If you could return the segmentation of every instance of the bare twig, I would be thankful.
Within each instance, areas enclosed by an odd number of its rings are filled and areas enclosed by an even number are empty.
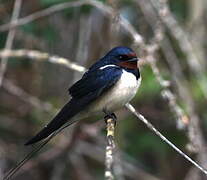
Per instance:
[[[90,180],[94,180],[94,177],[90,174],[89,167],[88,167],[86,162],[85,159],[84,159],[82,154],[75,152],[70,152],[70,155],[68,152],[69,159],[73,166],[73,167],[77,173],[78,179]]]
[[[175,114],[177,122],[177,126],[179,129],[183,129],[187,124],[189,122],[189,118],[187,116],[181,108],[177,103],[177,98],[175,94],[169,89],[169,82],[163,79],[163,77],[162,77],[159,69],[154,61],[150,61],[150,64],[152,68],[152,70],[159,84],[161,85],[162,89],[161,93],[162,97],[168,101],[168,105],[169,105],[171,111]]]
[[[45,53],[41,53],[38,51],[19,50],[15,51],[16,50],[3,50],[5,51],[0,51],[0,57],[4,56],[13,57],[28,57],[33,59],[42,60],[40,59],[48,60],[50,62],[61,64],[62,64],[70,68],[71,69],[81,72],[85,71],[85,68],[76,64],[69,62],[64,58],[60,58],[56,56],[50,56],[49,54]],[[156,75],[161,82],[160,83],[164,85],[162,86],[166,86],[166,85],[165,81],[162,81],[161,77],[158,75]],[[156,70],[158,69],[154,68],[152,69]],[[155,75],[156,73],[158,71],[155,71]]]
[[[92,15],[90,15],[89,18],[81,17],[79,22],[82,27],[87,27],[85,28],[80,28],[79,31],[79,35],[77,44],[76,58],[75,56],[76,62],[80,65],[85,65],[87,60],[88,60],[89,52],[89,43],[92,36]],[[73,76],[73,78],[72,82],[74,82],[80,78],[81,78],[81,74],[79,72],[75,72]]]
[[[18,22],[5,24],[0,26],[0,32],[8,30],[8,29],[23,25],[38,19],[52,14],[53,13],[61,11],[68,8],[75,7],[79,7],[83,5],[90,5],[95,7],[102,11],[105,15],[109,16],[109,17],[114,14],[113,10],[112,8],[108,6],[103,4],[102,2],[93,0],[85,0],[83,1],[79,1],[62,3],[55,5],[43,10],[36,12],[18,20]],[[127,19],[122,16],[120,16],[120,20],[119,22],[120,24],[124,29],[127,32],[132,36],[134,41],[142,47],[144,42],[142,37],[129,22]]]
[[[154,32],[155,36],[154,41],[151,46],[155,47],[151,50],[150,57],[148,54],[148,62],[150,62],[151,67],[156,78],[158,82],[162,88],[162,90],[161,94],[163,98],[167,100],[171,111],[175,114],[177,122],[177,127],[180,129],[184,128],[188,121],[187,117],[184,113],[183,109],[178,105],[176,101],[177,99],[175,94],[169,89],[170,82],[166,81],[162,76],[159,69],[156,64],[156,61],[154,57],[155,51],[159,49],[160,47],[163,51],[165,55],[167,52],[165,51],[166,49],[163,44],[163,41],[165,41],[166,37],[164,37],[164,29],[162,24],[159,19],[157,14],[152,6],[150,2],[142,0],[135,0],[135,2],[140,5],[139,6],[143,13],[148,23],[151,27],[151,28]],[[168,57],[166,58],[171,58],[171,64],[175,65],[177,61],[172,57]],[[183,77],[179,67],[176,70],[174,69],[173,73],[180,72],[182,78]],[[175,67],[171,65],[170,67]]]
[[[108,0],[107,3],[113,10],[113,14],[110,17],[109,29],[110,45],[111,46],[113,47],[114,43],[115,45],[119,34],[120,26],[120,14],[118,10],[118,1],[116,0]]]
[[[186,148],[191,152],[195,152],[198,153],[197,159],[200,165],[204,167],[206,166],[206,144],[201,131],[200,124],[200,120],[198,116],[195,111],[195,104],[190,93],[187,82],[182,72],[180,63],[176,55],[167,38],[168,37],[164,37],[160,43],[160,41],[156,41],[161,48],[165,56],[170,68],[172,69],[172,77],[174,80],[181,98],[186,105],[186,109],[188,117],[181,108],[176,102],[177,96],[173,94],[164,80],[157,65],[153,55],[148,57],[151,58],[150,63],[155,76],[162,88],[162,96],[168,100],[171,111],[176,115],[177,119],[177,125],[182,128],[187,126],[187,135],[190,141]],[[154,32],[156,29],[155,24],[160,21],[155,10],[158,11],[158,15],[165,15],[166,11],[166,5],[164,0],[159,0],[163,2],[164,8],[158,8],[154,9],[151,4],[144,1],[140,0],[136,2],[140,3],[140,7],[143,11],[148,22]],[[168,14],[170,17],[174,17],[170,13],[169,11]],[[173,33],[174,31],[173,27],[168,29],[170,29]],[[174,23],[175,26],[179,24]],[[156,53],[153,50],[152,53]],[[168,21],[164,23],[169,23]],[[191,53],[193,52],[188,52]]]
[[[31,95],[26,92],[21,88],[16,85],[9,80],[8,79],[4,79],[2,87],[6,90],[11,94],[18,97],[19,98],[23,101],[30,104],[31,105],[38,109],[42,111],[51,112],[55,112],[57,111],[51,104],[47,102],[43,102],[36,97]]]
[[[69,122],[65,125],[61,127],[61,128],[57,130],[52,134],[45,140],[38,145],[29,153],[19,162],[11,169],[7,172],[3,179],[3,180],[7,180],[11,179],[12,176],[27,162],[38,152],[53,138],[62,131],[69,126],[75,122],[76,121],[71,121]]]
[[[177,41],[182,52],[184,52],[187,58],[187,62],[190,68],[194,74],[197,79],[201,79],[201,77],[204,78],[203,74],[205,74],[205,69],[201,64],[199,61],[200,61],[194,52],[194,49],[189,39],[188,35],[185,31],[179,24],[170,11],[168,6],[166,2],[168,1],[164,0],[157,0],[159,1],[150,0],[152,4],[157,11],[161,20],[166,25],[173,36]],[[206,99],[207,97],[207,86],[202,80],[201,84],[199,81],[199,85]]]
[[[200,170],[207,176],[207,170],[202,167],[196,162],[183,152],[176,146],[171,142],[155,128],[145,117],[136,111],[134,107],[130,104],[129,103],[125,105],[128,110],[130,111],[138,118],[151,130],[167,144],[182,156],[188,161]]]
[[[121,155],[121,151],[117,146],[116,150],[114,164],[114,174],[116,178],[116,179],[121,180],[125,180],[125,178],[124,173],[125,169],[123,169],[123,160]]]
[[[112,10],[113,11],[110,7],[106,6],[102,3],[95,1],[91,0],[87,0],[89,1],[75,1],[77,2],[64,3],[56,5],[44,10],[35,13],[21,19],[19,22],[25,23],[25,24],[41,17],[47,16],[53,13],[64,9],[70,7],[77,7],[87,3],[97,7],[107,14],[107,15],[111,15]],[[61,64],[71,69],[75,70],[79,72],[83,72],[87,69],[71,62],[64,58],[62,58],[55,56],[50,56],[49,54],[36,51],[27,51],[23,56],[38,60],[47,60],[50,62],[54,63]],[[142,37],[138,34],[131,24],[128,21],[122,17],[120,17],[120,23],[132,37],[139,46],[143,41]],[[156,134],[162,136],[158,136],[162,139],[167,143],[179,153],[181,154],[193,164],[198,168],[201,170],[206,174],[206,171],[190,158],[181,151],[158,132],[156,133],[155,128],[151,125],[147,126],[152,129]],[[170,106],[171,104],[173,108],[176,104],[175,99],[172,95],[171,91],[165,91],[164,96],[168,97],[171,101],[170,102]],[[160,82],[160,83],[163,87],[167,88],[169,84],[167,80],[166,82],[160,75],[158,70],[158,74],[156,76]],[[11,24],[7,24],[7,29],[12,28],[17,26],[18,25],[23,25],[20,23],[15,23]],[[151,55],[153,58],[155,50],[157,50],[159,46],[159,42],[152,47],[154,48]],[[5,28],[6,26],[2,25],[1,27],[0,25],[0,30],[1,32],[1,28]],[[143,116],[140,117],[143,121],[146,120]],[[0,51],[0,56],[5,56],[5,54],[1,55],[2,51]],[[156,75],[156,69],[157,67],[154,68],[154,72]],[[13,57],[12,55],[9,55],[9,57]],[[68,6],[69,7],[64,6],[67,4]],[[14,57],[19,57],[17,56],[19,55],[15,56]],[[176,112],[176,109],[173,110]],[[177,114],[179,114],[178,111]]]
[[[11,19],[11,23],[16,22],[18,18],[20,12],[22,1],[23,0],[15,0],[13,10]],[[7,36],[5,47],[5,49],[11,49],[12,47],[13,42],[15,35],[15,29],[10,29]],[[7,66],[7,62],[8,58],[3,58],[1,59],[0,74],[0,88],[1,88],[3,80],[6,70]],[[0,161],[0,165],[5,164],[4,159],[1,158]],[[0,169],[0,179],[2,176],[1,170]],[[1,168],[2,170],[4,169],[2,168]]]
[[[40,59],[48,60],[53,63],[62,64],[65,66],[70,68],[71,69],[81,72],[85,71],[85,68],[76,64],[69,62],[64,58],[60,58],[56,56],[50,56],[49,54],[45,53],[41,53],[38,51],[16,50],[18,51],[12,50],[3,50],[5,51],[0,51],[0,56],[18,57],[28,57],[33,59],[42,60]],[[183,156],[190,161],[191,163],[191,161],[187,155]],[[194,165],[197,167],[200,169],[201,169],[199,165]],[[166,86],[165,82],[163,85],[164,86]],[[162,83],[166,81],[161,81]],[[179,149],[178,152],[180,151]],[[156,69],[155,67],[154,69]],[[193,164],[195,164],[194,162]]]
[[[20,12],[22,1],[23,0],[16,0],[14,5],[11,21],[11,23],[16,23]],[[15,29],[10,29],[8,33],[7,39],[6,42],[5,49],[11,49],[12,47],[13,42],[15,34]],[[7,57],[3,57],[5,58],[2,58],[1,62],[0,71],[0,87],[1,87],[5,72],[6,72],[7,62]]]
[[[54,56],[56,55],[51,55],[47,53],[34,50],[30,50],[22,49],[20,50],[0,50],[0,57],[18,57],[16,58],[24,57],[32,59],[39,61],[46,60],[44,61],[48,61],[52,63],[64,65],[64,66],[79,72],[83,72],[87,69],[82,66],[78,65],[75,63],[74,63],[68,59],[62,57]]]
[[[19,20],[17,21],[8,23],[0,26],[0,32],[4,31],[8,31],[6,30],[11,29],[18,26],[24,25],[28,23],[38,19],[44,17],[48,16],[56,12],[58,12],[68,8],[77,7],[78,7],[87,3],[86,1],[73,1],[75,2],[70,2],[62,3],[52,6],[48,8],[31,14],[25,17],[17,19]]]
[[[163,89],[162,94],[162,96],[168,99],[170,104],[168,105],[172,106],[177,114],[181,121],[186,122],[187,122],[188,126],[186,127],[188,128],[187,135],[190,141],[190,142],[187,147],[188,147],[188,150],[192,152],[199,152],[204,151],[202,150],[206,148],[205,142],[202,135],[199,122],[199,118],[195,112],[195,106],[192,98],[187,88],[185,88],[185,84],[181,84],[181,83],[177,85],[179,86],[180,84],[179,91],[180,89],[182,99],[186,102],[187,107],[187,111],[189,115],[190,119],[183,113],[177,104],[175,104],[175,97],[177,97],[173,94],[171,92],[167,87]],[[159,70],[156,65],[153,61],[150,62],[152,62],[151,64],[153,71],[155,74],[157,79],[160,84],[163,82],[164,82],[161,75]],[[205,159],[205,152],[202,156],[204,157],[201,159]],[[179,81],[178,79],[177,84]]]
[[[114,159],[113,155],[115,146],[114,139],[115,120],[111,118],[107,118],[106,120],[107,126],[107,140],[105,159],[105,179],[108,180],[114,180],[113,169],[113,163]]]
[[[44,141],[31,152],[24,157],[14,168],[10,169],[7,173],[3,178],[3,180],[7,180],[11,179],[14,174],[29,160],[39,151],[48,143],[53,136],[53,135],[49,137],[49,138]]]
[[[183,100],[188,99],[189,99],[188,84],[188,83],[185,77],[181,68],[182,67],[179,61],[179,59],[172,46],[168,38],[166,36],[161,43],[160,45],[163,53],[167,62],[168,62],[172,75],[172,79],[173,79],[178,90],[178,93]],[[171,104],[170,102],[171,108],[171,109],[175,109],[171,112],[176,112],[177,120],[177,126],[180,130],[181,129],[185,127],[189,124],[189,118],[185,114],[178,104],[176,103],[176,97],[173,93]],[[165,96],[166,92],[162,95]],[[167,95],[170,96],[171,96],[171,94]],[[175,103],[177,104],[175,105],[174,105]]]
[[[118,162],[122,161],[121,162],[123,166],[124,172],[123,170],[124,176],[131,178],[130,179],[152,180],[161,180],[161,179],[153,175],[152,175],[141,168],[134,162],[136,161],[132,161],[132,158],[128,158],[124,159],[124,158],[122,159],[118,159]],[[100,154],[104,154],[104,151],[102,147],[102,143],[101,145],[99,140],[95,145],[86,141],[79,141],[79,142],[76,147],[76,148],[79,152],[79,154],[90,157],[91,158],[96,160],[97,161],[102,163],[104,159],[103,160],[103,156],[100,156]],[[125,157],[129,157],[127,153],[121,152],[122,156]],[[94,153],[91,153],[92,152]]]

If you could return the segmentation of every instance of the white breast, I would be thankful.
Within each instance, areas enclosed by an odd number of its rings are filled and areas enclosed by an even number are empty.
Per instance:
[[[93,112],[101,111],[104,109],[106,109],[113,112],[114,110],[118,109],[123,106],[131,100],[135,95],[139,87],[141,82],[141,78],[140,78],[137,80],[135,76],[135,75],[124,70],[123,71],[123,72],[120,79],[119,80],[114,86],[112,89],[111,89],[105,94],[93,103],[92,104],[89,109],[91,109],[88,111]]]

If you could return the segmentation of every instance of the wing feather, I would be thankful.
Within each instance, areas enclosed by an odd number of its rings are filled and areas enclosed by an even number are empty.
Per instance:
[[[99,69],[95,71],[87,72],[88,73],[84,75],[83,78],[76,82],[69,90],[70,95],[74,98],[76,98],[78,99],[83,97],[86,96],[91,93],[95,93],[95,96],[99,96],[102,93],[106,91],[112,86],[120,79],[122,72],[121,68],[117,67],[108,67],[110,68],[105,68],[101,70]]]
[[[25,144],[26,145],[32,144],[37,142],[47,137],[54,132],[64,125],[66,123],[72,124],[71,118],[73,117],[81,111],[88,105],[114,85],[120,78],[123,71],[119,68],[114,68],[116,67],[112,68],[107,68],[102,70],[90,71],[86,74],[84,75],[82,79],[75,83],[69,90],[69,92],[72,96],[72,98],[48,124],[47,126],[46,126],[38,133]]]

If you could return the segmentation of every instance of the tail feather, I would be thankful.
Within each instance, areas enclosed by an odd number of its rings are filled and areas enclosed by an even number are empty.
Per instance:
[[[27,142],[26,141],[25,145],[29,145],[37,142],[41,140],[46,138],[47,137],[62,126],[67,122],[69,122],[72,117],[78,113],[77,109],[74,109],[71,102],[68,102],[60,111],[49,124],[44,127],[41,131]],[[72,121],[71,124],[73,123]]]

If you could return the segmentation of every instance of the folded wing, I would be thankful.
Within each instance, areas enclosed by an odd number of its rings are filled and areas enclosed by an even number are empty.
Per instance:
[[[71,94],[72,98],[49,123],[49,124],[42,129],[39,133],[28,141],[25,145],[29,145],[37,142],[47,137],[62,126],[67,122],[72,124],[74,122],[70,122],[71,118],[81,111],[88,105],[100,96],[105,92],[106,92],[120,79],[122,72],[122,70],[118,67],[109,67],[111,68],[106,68],[101,70],[99,69],[91,71],[90,70],[78,81],[69,89],[69,93]]]

